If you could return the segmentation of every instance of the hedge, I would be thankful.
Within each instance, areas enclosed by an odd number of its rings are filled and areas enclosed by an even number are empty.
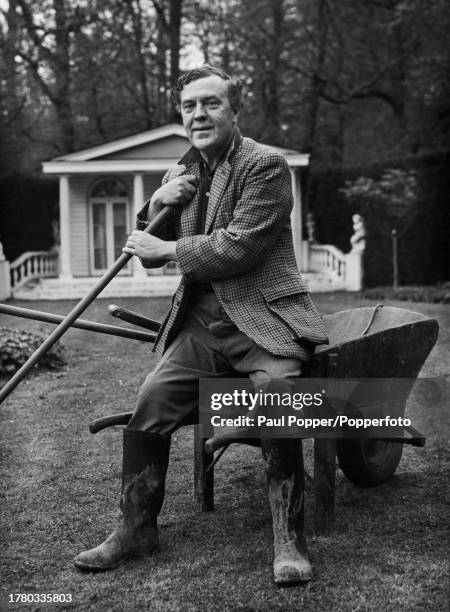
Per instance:
[[[40,177],[18,174],[0,178],[0,241],[3,245],[6,258],[11,262],[24,252],[36,250],[49,250],[53,243],[52,221],[57,221],[59,217],[58,206],[58,181],[54,178]]]

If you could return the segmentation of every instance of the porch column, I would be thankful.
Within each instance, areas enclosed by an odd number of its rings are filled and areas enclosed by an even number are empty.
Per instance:
[[[4,255],[2,243],[0,241],[0,300],[5,300],[11,297],[10,267],[9,263]]]
[[[144,204],[144,194],[143,173],[134,173],[133,178],[133,215],[132,224],[134,229],[134,222],[137,214]],[[147,274],[138,257],[132,257],[133,277],[138,278],[146,278]]]
[[[291,167],[292,188],[294,201],[293,208],[291,215],[291,221],[293,234],[294,250],[297,262],[297,266],[300,271],[306,271],[308,266],[307,260],[305,262],[302,233],[302,210],[301,193],[300,168],[296,167]]]
[[[60,250],[59,257],[60,269],[59,278],[66,280],[72,279],[71,258],[71,242],[70,219],[69,183],[69,175],[62,175],[59,179],[59,202],[60,224]]]

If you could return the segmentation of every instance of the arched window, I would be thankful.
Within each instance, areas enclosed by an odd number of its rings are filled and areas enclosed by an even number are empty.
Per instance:
[[[109,267],[120,255],[129,231],[129,200],[127,186],[123,181],[115,177],[107,177],[99,180],[91,187],[89,198],[90,217],[91,269],[93,274],[100,274]],[[130,269],[125,269],[126,274]]]
[[[91,190],[90,197],[124,197],[128,198],[128,190],[125,184],[121,180],[114,177],[109,177],[107,178],[101,179],[95,183]]]

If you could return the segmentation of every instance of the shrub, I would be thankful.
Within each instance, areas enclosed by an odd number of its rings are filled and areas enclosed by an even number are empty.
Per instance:
[[[407,286],[395,288],[391,287],[380,287],[363,290],[362,297],[379,301],[390,300],[410,301],[414,302],[439,303],[450,304],[450,283],[431,286]]]
[[[18,369],[39,346],[43,343],[46,338],[42,333],[33,331],[25,331],[9,327],[0,327],[0,374],[5,374],[13,372]],[[64,348],[57,342],[41,359],[36,366],[51,369],[58,369],[65,365]]]

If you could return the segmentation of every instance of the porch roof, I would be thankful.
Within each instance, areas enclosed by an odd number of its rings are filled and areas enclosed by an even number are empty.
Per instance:
[[[185,131],[182,125],[172,123],[164,126],[66,155],[58,157],[43,163],[43,172],[49,174],[90,174],[148,172],[165,171],[170,167],[175,166],[186,150],[188,145]],[[285,157],[290,167],[308,166],[310,156],[294,150],[269,145]]]

